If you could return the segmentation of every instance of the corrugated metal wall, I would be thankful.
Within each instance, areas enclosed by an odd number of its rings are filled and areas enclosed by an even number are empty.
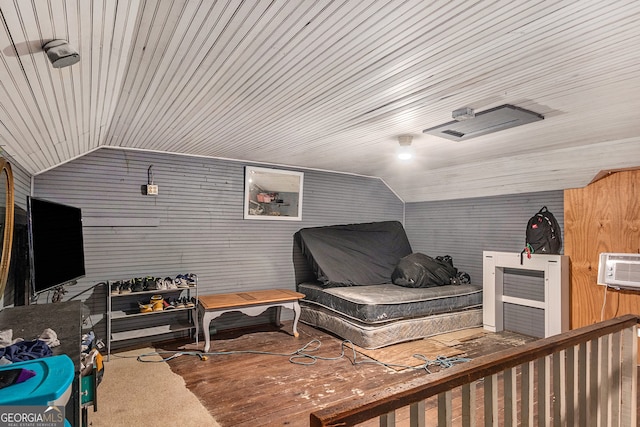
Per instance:
[[[526,225],[529,218],[535,214],[542,206],[546,206],[554,215],[564,230],[564,200],[562,191],[552,191],[514,195],[432,202],[410,203],[406,204],[406,219],[405,226],[414,252],[422,252],[432,256],[450,254],[457,268],[470,274],[473,283],[480,283],[482,279],[482,252],[490,251],[520,252],[524,246]],[[505,281],[506,292],[513,296],[519,296],[534,299],[541,299],[542,278],[528,274],[522,275],[510,270]],[[505,328],[534,336],[544,336],[544,324],[529,321],[531,314],[514,305],[505,310]],[[534,318],[540,318],[539,312]]]
[[[295,289],[292,255],[294,233],[302,227],[386,220],[402,220],[403,204],[380,179],[317,171],[304,171],[303,221],[243,220],[244,163],[224,160],[114,149],[102,149],[35,177],[35,196],[82,208],[83,212],[86,266],[87,276],[69,289],[68,297],[86,290],[81,298],[89,305],[96,323],[102,321],[97,314],[105,313],[106,297],[102,287],[86,291],[97,282],[150,275],[163,277],[190,272],[198,274],[200,294],[271,288]],[[143,196],[140,186],[147,183],[148,169],[151,164],[155,184],[160,188],[158,196]]]

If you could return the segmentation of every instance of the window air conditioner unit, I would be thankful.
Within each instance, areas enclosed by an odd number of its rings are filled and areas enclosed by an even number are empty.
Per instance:
[[[599,258],[598,275],[598,284],[609,286],[615,288],[620,288],[631,289],[640,291],[640,254],[612,253],[601,253]]]

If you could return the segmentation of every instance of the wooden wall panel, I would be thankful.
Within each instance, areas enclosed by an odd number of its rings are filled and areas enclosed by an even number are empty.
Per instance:
[[[565,254],[571,257],[571,325],[573,329],[625,314],[633,314],[640,315],[640,292],[608,289],[605,296],[605,287],[597,285],[597,274],[599,254],[605,252],[640,253],[640,170],[614,173],[581,189],[566,190],[564,219],[565,223]]]

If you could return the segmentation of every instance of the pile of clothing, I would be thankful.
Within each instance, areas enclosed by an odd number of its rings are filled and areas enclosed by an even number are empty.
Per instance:
[[[53,355],[51,348],[60,345],[56,332],[48,328],[41,333],[39,337],[34,340],[26,340],[22,338],[13,338],[13,330],[11,329],[0,331],[0,365],[5,365],[11,363],[30,360]]]
[[[52,329],[46,328],[37,339],[28,341],[21,338],[13,338],[13,330],[11,329],[0,331],[0,365],[6,365],[18,362],[32,360],[53,355],[51,348],[60,345],[57,335]],[[35,372],[30,370],[29,369],[7,369],[0,372],[0,389],[15,384],[23,382],[35,376]]]

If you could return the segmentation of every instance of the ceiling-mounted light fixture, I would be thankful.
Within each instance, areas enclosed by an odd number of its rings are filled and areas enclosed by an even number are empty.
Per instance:
[[[398,135],[398,141],[400,146],[398,152],[398,158],[401,160],[409,160],[413,157],[413,153],[411,149],[411,145],[413,137],[412,135]]]
[[[43,45],[43,48],[54,68],[61,68],[70,66],[80,61],[80,54],[64,40],[56,39],[57,40],[52,40]]]
[[[424,133],[455,141],[461,141],[531,123],[545,119],[543,115],[510,104],[506,104],[476,113],[471,108],[464,108],[459,110],[455,110],[452,114],[456,120],[423,130]]]

